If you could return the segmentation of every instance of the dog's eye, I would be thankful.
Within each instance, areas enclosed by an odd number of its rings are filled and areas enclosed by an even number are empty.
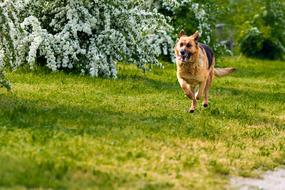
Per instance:
[[[185,44],[182,43],[180,43],[180,47],[181,47]]]
[[[186,46],[187,48],[191,48],[192,46],[189,42]]]

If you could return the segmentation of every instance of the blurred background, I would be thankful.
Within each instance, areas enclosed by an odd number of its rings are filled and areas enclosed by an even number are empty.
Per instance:
[[[171,17],[171,24],[174,28],[173,38],[182,28],[187,32],[185,33],[191,34],[198,30],[202,32],[201,38],[203,42],[212,46],[218,54],[237,54],[241,53],[250,57],[256,57],[268,59],[284,59],[285,49],[285,5],[284,1],[264,0],[203,0],[185,1],[175,8],[171,8],[173,1],[169,1],[168,5],[164,0],[156,1],[150,0],[152,7],[156,7],[163,15]]]

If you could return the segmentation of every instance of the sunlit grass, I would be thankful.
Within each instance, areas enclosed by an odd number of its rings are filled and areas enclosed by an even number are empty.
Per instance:
[[[235,57],[224,59],[218,66],[235,66],[238,70],[233,75],[215,80],[210,93],[210,106],[206,110],[200,106],[194,114],[186,113],[191,102],[185,98],[176,80],[175,65],[166,64],[164,70],[155,68],[150,72],[144,73],[129,65],[118,65],[119,75],[118,80],[106,79],[95,79],[84,76],[67,75],[63,73],[27,72],[20,71],[7,74],[13,85],[13,93],[8,93],[1,88],[0,100],[0,188],[6,189],[114,189],[226,189],[230,175],[254,176],[259,169],[269,169],[285,163],[285,62],[265,61]]]

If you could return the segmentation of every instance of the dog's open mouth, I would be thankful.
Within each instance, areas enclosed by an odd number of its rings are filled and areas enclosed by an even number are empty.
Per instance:
[[[180,55],[177,57],[178,59],[179,60],[186,63],[187,61],[188,63],[188,61],[191,56],[189,55],[182,55],[184,56]]]
[[[188,58],[187,60],[187,56],[181,56],[181,61],[183,62],[187,62]]]

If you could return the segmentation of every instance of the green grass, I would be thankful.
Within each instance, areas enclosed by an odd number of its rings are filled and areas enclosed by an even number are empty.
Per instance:
[[[257,171],[270,169],[285,163],[285,62],[265,61],[235,57],[224,59],[220,66],[233,66],[239,69],[231,76],[216,79],[210,92],[210,106],[206,110],[200,106],[194,114],[186,113],[191,101],[185,98],[176,80],[175,65],[166,64],[164,70],[156,69],[145,74],[130,65],[118,65],[119,79],[95,79],[83,76],[68,75],[63,73],[29,72],[20,71],[7,74],[13,85],[13,93],[0,89],[0,189],[142,189],[146,190],[173,189],[227,189],[230,176],[257,176]]]

